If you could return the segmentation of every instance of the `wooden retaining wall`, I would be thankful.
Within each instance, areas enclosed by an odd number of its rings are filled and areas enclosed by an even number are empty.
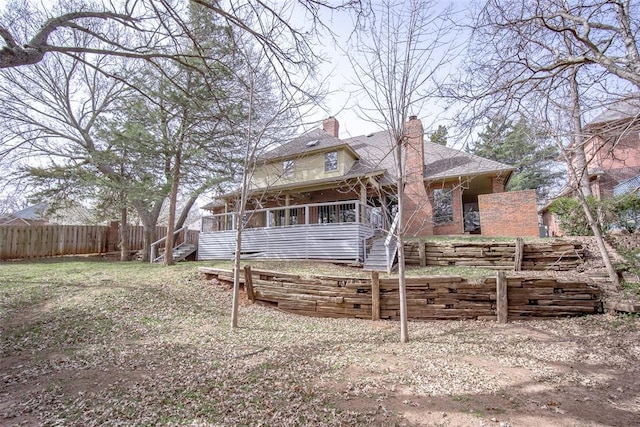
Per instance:
[[[495,269],[513,270],[516,251],[516,242],[449,242],[416,241],[405,244],[406,265],[435,266],[471,266]],[[584,262],[585,251],[582,242],[557,239],[552,241],[536,243],[524,243],[521,266],[521,270],[547,270],[564,271],[573,269]]]
[[[323,276],[303,277],[292,274],[246,268],[241,282],[245,288],[249,299],[259,303],[270,305],[291,313],[319,317],[382,319],[399,320],[398,278],[381,278],[375,273],[369,278]],[[461,277],[445,276],[407,277],[407,312],[410,320],[458,319],[498,320],[497,291],[498,285],[495,277],[485,279],[482,283],[474,284]],[[551,278],[508,277],[506,281],[506,316],[510,319],[536,317],[575,316],[601,312],[601,293],[599,289],[578,281],[562,281]],[[231,285],[233,281],[232,271],[203,267],[198,270],[207,278]]]

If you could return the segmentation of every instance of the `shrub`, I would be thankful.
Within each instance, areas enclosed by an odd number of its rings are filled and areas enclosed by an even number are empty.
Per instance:
[[[632,233],[640,231],[640,195],[631,193],[604,200],[599,200],[591,196],[587,197],[588,204],[598,224],[599,229],[603,232],[607,232],[614,228],[622,229]],[[589,226],[582,207],[576,198],[568,197],[562,197],[557,199],[550,205],[549,210],[556,215],[563,229],[567,235],[593,235],[592,231]]]
[[[640,196],[636,193],[630,193],[617,196],[613,201],[613,210],[617,218],[617,224],[620,228],[632,233],[637,232],[640,228]]]
[[[560,224],[567,235],[573,236],[592,235],[593,233],[589,225],[583,209],[579,202],[576,198],[568,197],[562,197],[557,199],[550,205],[549,210],[556,215]],[[588,196],[587,202],[593,215],[597,222],[599,228],[602,232],[606,232],[610,230],[617,220],[613,207],[614,207],[611,200],[600,201],[594,197]]]

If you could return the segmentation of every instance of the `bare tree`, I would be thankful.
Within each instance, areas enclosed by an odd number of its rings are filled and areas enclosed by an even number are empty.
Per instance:
[[[449,29],[444,18],[446,14],[437,14],[435,2],[416,0],[405,2],[385,1],[373,7],[372,13],[348,53],[349,60],[355,71],[358,92],[365,99],[361,112],[366,119],[389,131],[391,143],[388,154],[394,157],[396,171],[395,184],[398,209],[396,240],[397,244],[400,304],[400,341],[405,344],[409,339],[407,317],[404,246],[408,217],[403,218],[405,207],[405,187],[408,179],[419,179],[417,186],[425,186],[417,171],[408,170],[409,163],[407,159],[419,155],[407,151],[420,150],[420,143],[409,145],[409,141],[423,138],[424,130],[415,116],[434,94],[434,80],[437,74],[452,57],[440,54]],[[422,165],[410,165],[419,167],[425,164],[422,156]]]
[[[575,193],[584,209],[596,239],[611,280],[617,285],[618,280],[592,212],[587,212],[588,208],[585,197],[591,194],[587,158],[584,149],[585,138],[583,129],[584,113],[600,104],[602,98],[615,98],[620,94],[612,92],[610,88],[622,85],[639,87],[640,77],[638,62],[638,19],[640,8],[629,1],[578,1],[548,0],[537,2],[518,0],[502,2],[492,0],[482,4],[473,27],[467,71],[468,78],[458,86],[465,95],[459,98],[468,103],[467,117],[469,124],[496,111],[508,115],[518,112],[534,119],[545,117],[547,122],[538,124],[555,138],[561,151],[567,154],[567,165]]]
[[[322,89],[320,85],[313,89],[305,86],[315,84],[314,80],[303,81],[292,87],[283,88],[284,82],[275,75],[275,71],[267,57],[246,37],[239,37],[236,46],[246,65],[238,74],[246,100],[246,114],[242,123],[237,123],[235,127],[243,129],[238,146],[243,155],[238,193],[234,208],[235,224],[234,282],[232,304],[231,329],[238,328],[239,289],[243,231],[251,219],[247,217],[247,207],[250,201],[257,203],[269,192],[269,186],[255,190],[252,185],[254,173],[259,164],[259,156],[281,142],[304,118],[309,111],[309,105],[316,105],[322,101]]]

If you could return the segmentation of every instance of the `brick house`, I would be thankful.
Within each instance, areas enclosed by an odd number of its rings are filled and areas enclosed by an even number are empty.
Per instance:
[[[640,94],[632,94],[613,103],[588,123],[584,127],[585,140],[584,145],[587,164],[587,172],[592,194],[599,199],[603,199],[639,190],[640,183]],[[550,235],[564,235],[561,227],[554,214],[548,211],[549,204],[541,210],[543,223],[548,229]],[[571,189],[576,187],[576,183],[570,183],[562,195],[572,194]]]
[[[250,186],[251,196],[247,213],[241,220],[232,214],[237,193],[227,194],[205,207],[212,215],[204,218],[199,250],[199,259],[229,258],[234,250],[229,241],[230,235],[239,220],[246,226],[243,235],[243,256],[269,258],[301,258],[363,261],[367,256],[367,241],[389,232],[397,212],[395,150],[390,133],[386,131],[340,140],[338,119],[331,117],[323,121],[322,129],[312,130],[262,155],[256,163]],[[504,189],[514,169],[510,166],[451,148],[425,141],[422,122],[414,116],[405,125],[405,175],[403,219],[407,236],[416,237],[469,234],[523,236],[538,236],[535,191],[504,193]]]
[[[626,192],[636,190],[638,186],[633,187],[633,183],[640,180],[640,97],[637,93],[614,103],[585,126],[585,133],[587,137],[585,144],[585,153],[587,158],[589,178],[593,195],[601,199],[611,197],[616,193]]]

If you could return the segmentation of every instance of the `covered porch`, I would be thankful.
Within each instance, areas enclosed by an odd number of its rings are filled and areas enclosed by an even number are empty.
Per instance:
[[[239,225],[243,225],[241,252],[242,258],[299,259],[318,259],[360,263],[365,261],[367,240],[375,236],[376,230],[387,230],[389,226],[389,219],[382,207],[368,205],[358,200],[305,204],[250,210],[245,212],[241,218],[234,212],[221,213],[203,217],[198,250],[198,260],[232,259],[235,252],[236,229]]]

